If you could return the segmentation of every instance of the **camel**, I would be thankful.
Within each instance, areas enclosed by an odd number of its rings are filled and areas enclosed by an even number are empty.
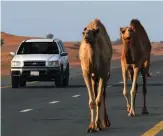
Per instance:
[[[89,101],[89,105],[91,118],[89,126],[87,130],[87,132],[96,132],[110,126],[110,122],[106,111],[105,100],[106,86],[110,76],[110,72],[112,53],[112,47],[110,38],[105,28],[105,27],[100,20],[96,18],[90,22],[84,29],[80,47],[79,52],[79,56],[81,64],[82,72],[85,83],[88,91]],[[100,112],[101,102],[103,106],[103,122],[101,122],[100,116]],[[96,115],[94,118],[95,112],[96,109]]]
[[[145,47],[144,42],[139,36],[140,33],[136,31],[133,30],[133,28],[126,26],[128,27],[120,27],[120,35],[123,45],[122,43],[121,62],[122,74],[124,86],[123,90],[123,94],[126,100],[127,106],[128,116],[136,116],[135,107],[135,103],[136,95],[138,87],[137,81],[139,72],[142,74],[143,80],[143,105],[142,114],[148,114],[148,112],[146,106],[146,95],[147,91],[146,84],[147,80],[146,79],[146,74],[148,74],[149,65],[146,63],[149,58],[151,51],[149,48]],[[129,74],[129,77],[132,82],[132,86],[130,91],[131,99],[131,103],[129,104],[128,96],[127,91],[127,78]]]
[[[139,40],[140,38],[142,42],[144,46],[144,48],[147,50],[145,51],[151,52],[152,47],[151,44],[151,43],[147,34],[143,26],[138,19],[132,19],[130,22],[130,26],[132,29],[132,30],[137,32],[139,37]],[[148,57],[148,58],[145,63],[146,66],[148,70],[147,77],[151,77],[150,73],[149,75],[150,60],[150,53]]]

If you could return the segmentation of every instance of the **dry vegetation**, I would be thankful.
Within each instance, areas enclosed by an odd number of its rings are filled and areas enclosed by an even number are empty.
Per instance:
[[[24,39],[28,39],[41,38],[39,37],[30,37],[18,36],[9,34],[2,32],[1,33],[1,37],[4,41],[4,44],[2,48],[1,49],[1,74],[4,75],[9,75],[10,66],[10,62],[12,58],[9,54],[9,52],[14,51],[12,52],[16,51],[17,48],[21,41],[26,40]],[[80,63],[77,57],[78,55],[78,51],[80,44],[77,42],[64,42],[65,47],[67,52],[69,53],[69,59],[71,68],[72,67],[80,67]],[[152,55],[163,55],[163,43],[152,43]],[[121,45],[114,45],[113,48],[114,51],[112,60],[115,60],[120,58]]]

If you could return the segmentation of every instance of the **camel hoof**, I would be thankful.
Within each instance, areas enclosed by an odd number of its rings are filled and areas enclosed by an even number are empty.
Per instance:
[[[103,129],[102,126],[101,121],[100,120],[96,122],[96,128],[95,126],[96,130],[97,131],[101,131]]]
[[[109,121],[107,121],[103,120],[103,124],[102,122],[103,128],[109,128],[111,125]]]
[[[128,116],[131,117],[135,117],[137,115],[135,113],[129,112]]]
[[[91,133],[93,132],[96,132],[95,127],[95,123],[93,122],[91,122],[87,130],[85,131]]]
[[[103,128],[101,126],[97,126],[96,129],[96,131],[102,131]]]
[[[104,120],[102,122],[103,128],[107,128],[111,126],[111,124],[109,120],[107,115],[106,115]]]
[[[135,110],[130,108],[130,113],[129,111],[128,116],[132,117],[131,116],[133,117],[136,116],[135,111]]]
[[[141,114],[148,114],[150,113],[146,110],[148,109],[144,109]]]
[[[88,128],[86,132],[89,133],[95,132],[97,131],[93,128]]]

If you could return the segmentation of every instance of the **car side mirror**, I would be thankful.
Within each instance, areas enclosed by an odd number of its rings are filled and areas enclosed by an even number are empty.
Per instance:
[[[67,56],[69,54],[67,52],[63,52],[62,54],[61,52],[61,56]]]
[[[14,57],[15,55],[15,53],[14,52],[10,52],[10,55]]]

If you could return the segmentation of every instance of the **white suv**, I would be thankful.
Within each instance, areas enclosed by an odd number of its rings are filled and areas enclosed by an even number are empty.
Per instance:
[[[57,39],[29,39],[31,40],[26,40],[21,43],[18,48],[16,52],[17,53],[10,52],[11,55],[14,56],[11,62],[11,76],[12,88],[25,87],[27,81],[54,81],[56,86],[59,87],[64,86],[68,86],[69,82],[69,68],[68,53],[65,51],[63,42],[61,40]]]

